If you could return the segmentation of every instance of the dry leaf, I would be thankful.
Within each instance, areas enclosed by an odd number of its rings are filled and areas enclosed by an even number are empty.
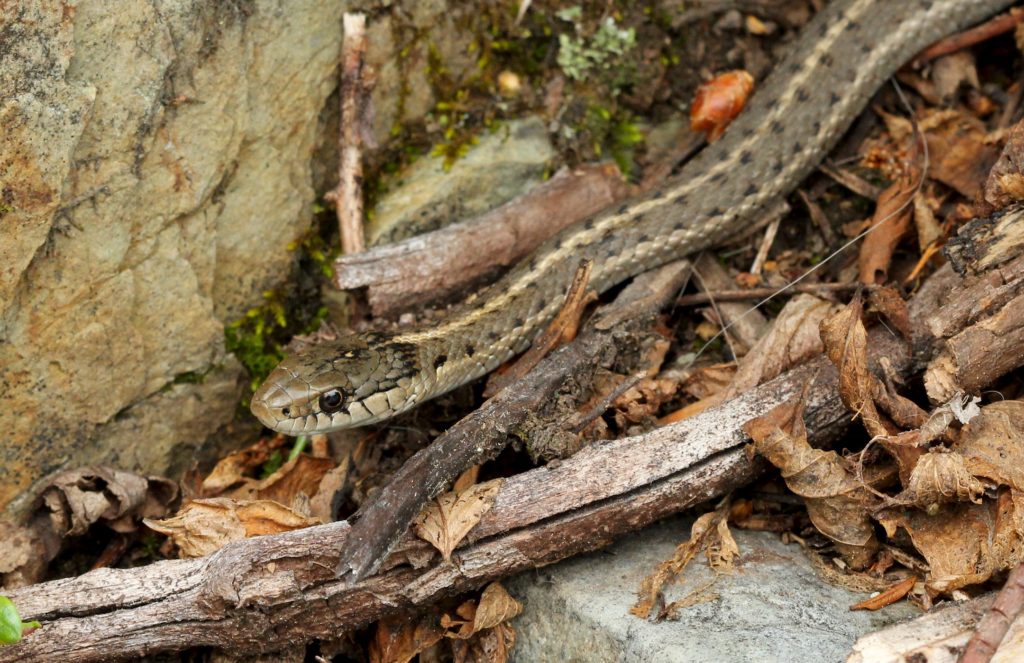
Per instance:
[[[888,287],[876,287],[869,292],[868,300],[875,310],[882,314],[897,331],[907,340],[911,340],[912,334],[911,326],[906,302],[895,289]]]
[[[300,454],[293,459],[288,461],[267,478],[261,480],[245,479],[243,485],[229,492],[226,496],[236,500],[270,500],[283,504],[292,504],[300,494],[310,498],[317,493],[321,481],[326,474],[334,468],[334,462],[329,458],[318,458],[305,454]]]
[[[959,588],[984,582],[996,573],[1019,564],[1024,550],[1024,495],[1015,491],[1003,489],[995,501],[986,500],[982,504],[964,503],[949,504],[929,513],[914,509],[887,510],[877,517],[892,538],[899,526],[906,529],[915,548],[925,557],[930,569],[925,585],[930,595],[947,594]]]
[[[340,464],[326,473],[322,478],[315,492],[310,501],[309,513],[311,517],[317,518],[324,522],[331,522],[334,518],[334,506],[337,494],[344,490],[349,478],[351,465],[351,456],[346,455]]]
[[[446,631],[444,635],[452,640],[453,655],[455,661],[471,661],[483,663],[505,663],[515,642],[515,630],[507,622],[522,612],[522,606],[498,583],[492,583],[483,590],[479,603],[471,600],[465,602],[456,609],[456,618],[446,614],[441,618],[441,625]]]
[[[917,193],[914,198],[914,206],[913,217],[918,239],[918,248],[923,252],[929,247],[939,242],[942,238],[944,233],[935,215],[940,202],[922,192]]]
[[[996,211],[1016,202],[1024,201],[1024,121],[1020,121],[1012,127],[1008,134],[1006,143],[999,157],[989,173],[984,187],[983,198],[985,202],[992,206],[992,211]]]
[[[727,526],[727,521],[730,509],[729,503],[726,499],[713,511],[702,515],[692,525],[690,538],[676,547],[672,558],[661,562],[650,575],[644,578],[638,591],[638,600],[630,609],[630,613],[643,619],[647,619],[656,603],[661,601],[664,587],[675,578],[679,577],[685,568],[698,552],[704,549],[713,569],[723,573],[731,569],[733,560],[738,553],[738,548]],[[662,617],[671,611],[668,607],[660,613]]]
[[[137,522],[143,517],[158,517],[166,514],[168,505],[177,498],[177,485],[162,477],[145,477],[108,467],[94,466],[63,472],[54,477],[41,494],[41,501],[50,512],[49,516],[54,530],[64,536],[83,535],[93,523],[102,520],[110,528],[122,533],[137,531]]]
[[[914,586],[917,581],[917,576],[912,576],[894,584],[874,597],[869,598],[857,603],[850,607],[851,610],[878,610],[898,601],[904,597]]]
[[[390,618],[379,621],[376,626],[373,639],[369,642],[369,658],[372,663],[406,663],[426,649],[440,641],[444,634],[443,629],[437,625],[435,616],[428,614],[415,619]]]
[[[441,552],[444,559],[448,562],[454,549],[492,506],[503,481],[499,479],[472,486],[462,493],[449,492],[442,494],[424,508],[413,525],[416,535],[430,543]]]
[[[918,460],[906,484],[906,489],[896,496],[895,500],[902,505],[910,505],[925,509],[932,508],[938,504],[957,501],[981,502],[980,498],[985,488],[971,473],[966,466],[963,457],[958,453],[933,450],[933,452],[922,455]]]
[[[987,133],[984,123],[971,115],[957,111],[948,110],[929,113],[920,123],[924,130],[930,157],[928,176],[949,186],[971,200],[975,199],[998,157],[998,151],[986,142]]]
[[[721,74],[698,87],[690,111],[692,131],[705,133],[708,142],[715,142],[724,132],[727,127],[743,109],[754,85],[754,78],[747,71],[736,70]]]
[[[832,540],[849,565],[856,570],[866,568],[879,547],[869,513],[878,502],[846,468],[835,452],[810,448],[802,417],[803,405],[801,401],[795,400],[780,405],[767,413],[745,424],[744,429],[753,439],[753,449],[778,468],[790,490],[803,497],[811,520],[817,529]]]
[[[201,494],[205,497],[217,496],[226,490],[246,479],[246,475],[258,469],[270,458],[273,452],[283,446],[287,439],[284,435],[278,435],[272,438],[261,439],[254,444],[244,449],[232,453],[220,460],[201,484]]]
[[[504,663],[508,660],[515,642],[516,630],[508,624],[501,624],[493,629],[486,630],[467,640],[452,640],[453,663]]]
[[[865,237],[860,249],[858,266],[860,282],[868,284],[882,284],[888,280],[888,271],[895,248],[909,227],[913,211],[912,199],[916,192],[919,181],[919,174],[916,168],[912,168],[880,195],[872,221],[872,231]]]
[[[982,477],[1000,485],[1008,486],[1017,491],[1024,491],[1024,402],[1014,400],[997,402],[987,405],[962,429],[960,438],[955,448],[964,459],[967,468],[973,476]]]
[[[888,434],[875,407],[872,394],[885,390],[879,379],[869,372],[867,364],[867,334],[861,320],[862,300],[858,293],[846,307],[820,324],[821,337],[830,361],[838,368],[840,396],[847,409],[861,417],[869,433],[873,436],[884,436]]]
[[[973,55],[970,51],[965,50],[952,53],[936,59],[932,65],[932,78],[935,84],[935,88],[941,102],[948,103],[956,94],[962,86],[967,86],[977,90],[980,86]]]
[[[513,619],[522,612],[522,605],[512,597],[500,583],[492,582],[484,589],[475,612],[473,624],[474,633],[492,628],[503,622]]]
[[[776,318],[770,331],[761,338],[741,361],[733,379],[725,391],[724,399],[729,399],[778,376],[784,371],[821,353],[823,349],[818,327],[824,319],[838,312],[838,306],[809,294],[800,294],[790,300]]]
[[[477,483],[480,469],[480,464],[472,466],[457,477],[452,486],[452,492],[457,494],[465,491]]]
[[[612,406],[616,409],[615,420],[620,429],[624,429],[630,424],[640,423],[646,421],[655,415],[664,403],[668,402],[675,394],[679,384],[675,380],[646,378],[639,381],[612,402]]]
[[[199,557],[216,551],[228,543],[245,538],[294,530],[320,524],[319,520],[305,517],[282,505],[271,501],[236,501],[225,498],[207,498],[192,501],[182,507],[174,517],[160,520],[145,519],[145,524],[153,530],[169,536],[179,548],[181,557]]]
[[[693,372],[680,386],[681,391],[696,399],[703,399],[723,392],[734,379],[737,369],[737,365],[732,362],[702,367]]]

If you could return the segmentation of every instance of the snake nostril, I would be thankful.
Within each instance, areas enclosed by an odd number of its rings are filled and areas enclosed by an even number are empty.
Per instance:
[[[284,417],[290,417],[290,409],[287,407],[281,408],[281,412]]]

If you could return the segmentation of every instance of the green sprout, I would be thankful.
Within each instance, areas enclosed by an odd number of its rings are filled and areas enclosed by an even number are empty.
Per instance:
[[[0,595],[0,644],[13,644],[19,642],[27,632],[42,627],[38,621],[22,622],[18,610],[12,601],[7,597]]]

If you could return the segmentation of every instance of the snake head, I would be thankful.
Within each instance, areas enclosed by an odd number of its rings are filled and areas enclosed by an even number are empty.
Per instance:
[[[423,379],[414,345],[393,342],[377,333],[347,335],[333,342],[320,344],[286,358],[271,372],[252,398],[251,411],[266,426],[276,431],[291,435],[321,433],[369,424],[389,418],[412,407],[418,399],[417,381]]]

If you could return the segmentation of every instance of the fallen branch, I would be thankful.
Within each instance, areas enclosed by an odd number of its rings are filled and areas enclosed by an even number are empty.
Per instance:
[[[758,287],[760,288],[717,290],[680,296],[676,301],[677,306],[692,306],[708,304],[713,301],[720,302],[733,302],[759,300],[779,293],[780,288]],[[783,290],[783,294],[794,294],[805,293],[819,295],[838,293],[851,292],[864,285],[857,283],[817,283],[815,284],[796,284]]]
[[[1024,565],[1018,565],[1011,571],[1003,588],[996,597],[989,609],[981,619],[959,659],[959,663],[988,663],[1004,641],[1005,637],[1024,607]],[[1007,649],[1016,645],[1011,642],[1007,644]],[[1019,646],[1024,650],[1024,641]]]
[[[365,55],[367,42],[365,15],[345,13],[343,17],[344,37],[342,57],[340,95],[339,160],[339,180],[336,190],[331,197],[335,203],[343,254],[361,253],[365,248],[363,222],[362,182],[363,178],[362,157],[362,136],[365,132],[364,123],[364,111],[369,85],[364,77]]]
[[[954,663],[961,649],[969,640],[972,630],[993,603],[994,593],[959,604],[952,604],[938,608],[915,619],[880,630],[860,637],[854,645],[846,663],[905,663],[909,661],[926,661],[930,663]],[[1024,620],[1019,620],[1011,626],[1004,640],[996,660],[1007,662],[1021,660],[1024,655]]]
[[[247,655],[272,652],[295,642],[336,638],[340,632],[362,627],[389,614],[432,603],[442,597],[477,588],[491,580],[607,545],[620,535],[727,492],[753,479],[758,468],[745,455],[743,423],[801,392],[807,380],[814,379],[816,387],[807,408],[808,428],[817,442],[835,437],[850,421],[836,393],[838,376],[830,363],[821,358],[699,416],[638,436],[592,446],[559,464],[539,468],[505,480],[493,506],[448,563],[435,562],[420,571],[404,565],[351,585],[334,577],[334,569],[352,528],[343,522],[235,542],[208,558],[160,562],[136,569],[101,569],[73,578],[17,589],[10,595],[25,619],[40,619],[44,626],[16,645],[0,648],[0,663],[30,660],[68,663],[122,659],[199,646],[212,646]],[[903,343],[883,332],[872,341],[872,349],[887,356],[908,357]],[[407,546],[389,565],[409,555]],[[908,370],[909,362],[904,360],[895,370]],[[427,544],[410,544],[425,552]]]
[[[340,256],[335,265],[335,285],[341,289],[368,288],[367,296],[374,315],[380,316],[445,300],[496,275],[501,269],[512,265],[560,229],[596,213],[627,196],[627,189],[615,165],[583,166],[571,171],[561,171],[550,180],[526,194],[477,218],[392,244],[371,249],[360,254]]]

